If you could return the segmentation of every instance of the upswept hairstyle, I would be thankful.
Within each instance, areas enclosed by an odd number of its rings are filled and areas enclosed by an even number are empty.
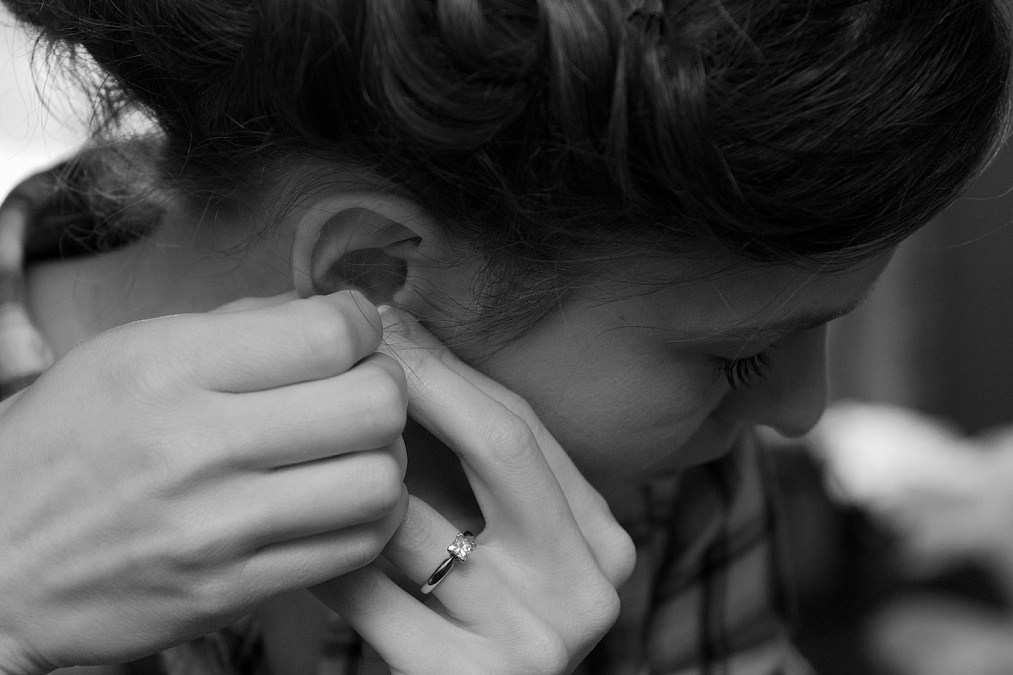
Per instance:
[[[345,158],[366,165],[405,190],[444,223],[473,238],[494,264],[522,279],[559,280],[575,261],[639,248],[681,254],[708,252],[751,263],[843,267],[891,247],[954,199],[994,150],[1007,120],[1011,55],[1007,21],[992,0],[209,0],[46,0],[2,0],[21,20],[35,27],[60,55],[97,62],[105,72],[96,89],[106,120],[137,107],[155,119],[165,134],[162,168],[172,184],[220,204],[246,196],[290,154]]]
[[[998,144],[1007,120],[1010,61],[1009,29],[992,0],[63,0],[2,0],[21,20],[36,27],[58,55],[104,69],[94,93],[106,120],[137,107],[157,121],[164,135],[158,146],[163,181],[215,206],[251,198],[295,156],[350,159],[377,172],[482,249],[503,291],[486,307],[500,325],[537,319],[593,260],[638,250],[683,255],[709,254],[744,263],[840,268],[890,248],[954,199]],[[230,653],[241,652],[249,642],[226,630],[172,654],[210,664],[225,660],[214,672],[248,672]],[[121,173],[84,170],[72,174],[99,179]],[[129,201],[121,189],[104,185],[101,194]]]

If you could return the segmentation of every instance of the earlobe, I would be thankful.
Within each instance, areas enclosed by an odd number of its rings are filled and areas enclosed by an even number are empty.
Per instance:
[[[352,204],[355,200],[346,195],[338,199],[321,201],[308,210],[297,227],[292,254],[292,267],[296,289],[302,297],[353,289],[364,293],[374,304],[396,302],[396,297],[407,285],[410,259],[414,254],[423,234],[391,217],[400,213],[385,213],[390,202],[379,204],[377,208]]]

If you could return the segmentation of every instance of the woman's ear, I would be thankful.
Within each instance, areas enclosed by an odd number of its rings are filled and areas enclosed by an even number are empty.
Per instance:
[[[367,193],[343,193],[319,199],[305,209],[296,227],[291,264],[295,288],[302,297],[353,289],[362,292],[371,302],[404,305],[411,290],[407,282],[412,268],[423,262],[422,247],[433,250],[438,231],[430,219],[411,203],[395,198]]]

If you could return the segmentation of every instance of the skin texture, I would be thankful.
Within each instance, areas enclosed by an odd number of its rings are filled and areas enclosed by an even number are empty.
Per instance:
[[[616,519],[633,520],[627,492],[646,481],[728,452],[736,435],[750,424],[766,423],[792,435],[805,432],[818,419],[824,404],[823,343],[826,318],[846,312],[861,299],[886,262],[886,257],[845,273],[817,278],[786,270],[742,273],[630,296],[612,288],[608,296],[569,304],[535,331],[505,348],[478,356],[481,373],[469,367],[414,322],[388,311],[382,349],[403,363],[409,384],[409,413],[460,458],[463,474],[427,470],[440,453],[430,445],[417,446],[418,427],[405,432],[412,459],[407,480],[412,497],[407,516],[383,554],[396,570],[373,565],[313,589],[318,598],[346,618],[376,648],[395,673],[440,673],[450,661],[474,663],[480,673],[569,673],[619,616],[615,593],[633,569],[628,540],[616,533]],[[440,603],[420,604],[410,594],[437,565],[433,541],[449,541],[465,527],[481,532],[480,563],[456,569],[434,592]],[[732,392],[722,376],[715,377],[714,359],[746,356],[772,349],[767,375]],[[395,583],[398,571],[408,577],[404,589]],[[552,480],[547,479],[540,457],[551,467]],[[504,415],[497,401],[517,416]]]
[[[400,436],[407,402],[403,370],[391,357],[377,353],[379,316],[361,311],[365,300],[353,292],[295,302],[291,296],[235,303],[213,313],[170,316],[111,329],[67,353],[29,388],[0,404],[0,445],[3,449],[0,505],[9,516],[0,526],[3,560],[0,588],[6,599],[0,614],[0,673],[35,673],[70,664],[114,663],[150,653],[232,622],[272,595],[310,585],[362,566],[377,556],[402,519],[408,502],[402,482],[407,458]]]
[[[0,616],[0,671],[39,672],[56,665],[107,662],[145,653],[221,626],[280,592],[311,586],[320,599],[354,623],[398,673],[444,672],[448,658],[485,663],[488,673],[568,673],[618,617],[617,589],[633,570],[633,547],[620,523],[638,516],[624,511],[640,482],[721,456],[750,424],[769,424],[788,434],[802,433],[816,421],[824,405],[824,323],[857,305],[885,264],[886,256],[845,272],[815,276],[788,269],[717,271],[676,259],[630,262],[568,302],[528,334],[505,345],[464,344],[453,354],[409,316],[423,314],[430,325],[449,327],[473,310],[477,263],[412,204],[342,192],[328,195],[251,243],[265,223],[217,214],[212,228],[181,205],[153,236],[118,252],[37,266],[29,275],[30,308],[61,360],[39,383],[0,410],[5,447],[16,447],[20,491],[4,490],[9,527],[0,533],[13,572],[0,580],[8,611]],[[374,289],[312,288],[323,295],[296,300],[303,279],[349,278],[319,273],[317,266],[340,265],[350,245],[402,257],[408,281],[389,298],[398,307],[380,328]],[[435,606],[420,604],[410,591],[426,579],[452,535],[465,528],[480,533],[481,564],[457,570],[437,589]],[[348,228],[322,224],[363,205],[409,229],[418,246],[390,245],[389,227],[379,242],[355,220]],[[764,373],[732,390],[723,373],[724,361],[767,355]],[[76,537],[66,538],[59,513],[75,513]],[[53,584],[30,586],[19,581],[41,570]],[[298,246],[304,237],[339,237],[325,246]],[[96,555],[80,556],[98,537],[108,542]],[[50,545],[25,545],[23,531]],[[68,603],[68,588],[90,588]],[[635,281],[647,277],[671,283],[646,286]],[[492,604],[501,609],[493,616],[474,608]],[[55,475],[48,470],[54,461],[68,469]],[[382,552],[386,561],[361,567]],[[74,416],[51,414],[69,405]]]
[[[601,298],[586,298],[570,303],[531,333],[498,352],[477,356],[480,370],[525,397],[584,473],[606,488],[609,481],[637,482],[715,458],[727,451],[735,435],[749,425],[768,425],[789,436],[803,434],[818,420],[825,403],[825,318],[845,314],[861,300],[886,263],[885,256],[846,273],[818,276],[790,269],[746,270],[631,295],[637,288],[604,288]],[[731,389],[718,360],[749,357],[765,353],[770,361],[754,379]]]
[[[726,452],[737,433],[749,425],[768,425],[791,437],[805,432],[816,422],[825,404],[824,324],[858,305],[890,257],[884,255],[844,272],[815,274],[790,268],[732,269],[675,259],[617,260],[607,279],[598,279],[527,334],[503,346],[500,341],[461,343],[455,352],[465,362],[523,396],[599,490],[611,490],[610,481],[625,485],[702,462]],[[361,288],[374,303],[387,302],[423,318],[445,342],[454,342],[454,326],[468,322],[476,311],[475,282],[481,272],[465,242],[451,239],[413,203],[338,191],[309,200],[304,219],[293,214],[272,236],[249,246],[249,232],[263,226],[241,214],[201,228],[199,214],[182,208],[148,241],[119,252],[38,269],[30,279],[33,304],[57,351],[104,329],[132,321],[176,312],[205,311],[247,295],[272,295],[303,286],[292,274],[334,264],[333,260],[296,255],[302,237],[319,236],[305,222],[360,205],[383,214],[385,222],[406,223],[424,242],[416,250],[394,252],[408,261],[405,290],[387,298]],[[770,362],[759,377],[732,390],[723,373],[722,361],[762,355]],[[348,238],[368,248],[369,229],[356,224]],[[350,288],[340,285],[300,291],[326,293]],[[391,237],[381,232],[378,245],[386,245]],[[239,246],[243,255],[223,255]]]
[[[480,533],[481,564],[460,563],[424,604],[416,600],[417,589],[445,554],[433,542],[451,541],[461,528],[414,494],[404,521],[384,551],[385,567],[374,564],[313,589],[317,597],[344,617],[382,656],[395,674],[445,673],[447,663],[468,663],[477,673],[569,673],[609,629],[620,613],[618,589],[630,576],[636,558],[631,540],[611,514],[605,501],[582,476],[523,399],[463,363],[414,321],[391,309],[385,313],[385,343],[382,349],[402,362],[408,377],[410,414],[457,454],[484,520]],[[406,591],[395,582],[392,571],[405,575],[411,584]]]

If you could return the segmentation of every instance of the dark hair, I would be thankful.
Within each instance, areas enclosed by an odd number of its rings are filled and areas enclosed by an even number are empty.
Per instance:
[[[599,252],[644,248],[675,253],[720,252],[731,259],[759,263],[845,267],[894,245],[955,198],[992,152],[1005,128],[1011,54],[1006,20],[991,0],[666,0],[368,0],[181,0],[157,2],[75,0],[3,0],[19,18],[39,28],[49,42],[88,54],[112,77],[102,82],[100,100],[109,116],[135,106],[155,117],[165,134],[165,169],[173,182],[210,199],[240,198],[279,159],[297,153],[351,158],[408,191],[444,222],[474,236],[500,270],[524,271],[514,278],[556,280]]]

